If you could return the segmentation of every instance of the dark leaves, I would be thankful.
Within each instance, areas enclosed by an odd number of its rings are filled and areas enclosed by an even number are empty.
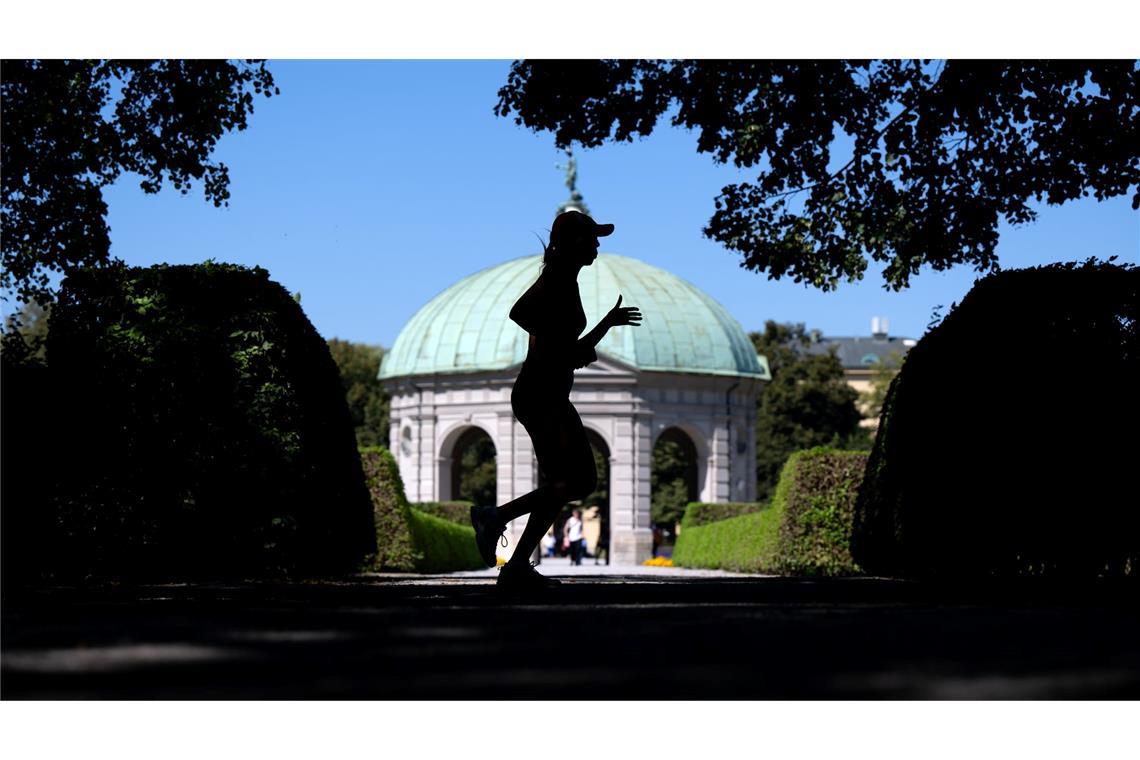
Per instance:
[[[675,106],[672,124],[697,131],[699,152],[711,153],[715,161],[758,170],[755,181],[724,187],[703,233],[741,255],[742,265],[776,279],[787,277],[825,290],[862,278],[869,260],[880,262],[888,287],[902,289],[925,266],[938,270],[960,265],[993,272],[999,224],[1033,222],[1032,201],[1058,204],[1089,195],[1102,199],[1132,193],[1134,208],[1140,207],[1140,76],[1135,61],[636,61],[523,61],[515,63],[494,111],[532,129],[553,132],[560,146],[578,142],[588,147],[650,134],[660,117]],[[850,143],[850,159],[839,168],[831,151]]]
[[[217,142],[228,131],[245,129],[254,102],[248,90],[267,97],[278,92],[264,62],[192,61],[177,60],[149,61],[28,60],[4,62],[2,88],[4,136],[0,172],[2,176],[3,266],[0,287],[14,292],[20,300],[46,302],[51,298],[50,275],[107,262],[110,242],[101,190],[125,172],[138,173],[143,192],[154,193],[167,183],[184,194],[200,182],[207,200],[217,206],[227,204],[229,179],[225,165],[209,161]]]

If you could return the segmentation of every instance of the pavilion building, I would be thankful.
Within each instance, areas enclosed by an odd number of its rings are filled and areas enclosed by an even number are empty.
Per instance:
[[[741,325],[712,297],[675,275],[636,258],[601,252],[592,265],[582,268],[577,281],[590,330],[623,295],[623,304],[640,308],[643,324],[611,329],[596,347],[597,361],[576,371],[570,399],[579,413],[592,446],[608,466],[608,504],[600,504],[608,534],[608,559],[617,564],[638,563],[653,556],[650,514],[651,466],[654,445],[664,438],[683,444],[694,462],[689,497],[706,502],[749,501],[756,499],[755,401],[762,382],[771,379],[766,359],[758,355]],[[541,274],[541,254],[513,259],[472,274],[444,290],[412,316],[382,360],[379,377],[390,396],[390,444],[410,501],[442,501],[458,497],[455,473],[462,447],[475,436],[487,436],[495,448],[497,505],[508,502],[540,486],[542,478],[528,433],[512,414],[510,392],[527,353],[529,335],[508,318],[511,307]],[[557,209],[588,212],[576,185],[576,163],[570,155],[567,180],[571,198]],[[507,526],[508,547],[499,551],[508,558],[525,525],[525,516]]]
[[[603,253],[579,274],[580,293],[590,326],[596,324],[622,293],[624,304],[637,306],[645,317],[641,326],[612,329],[597,346],[598,361],[576,371],[570,399],[578,411],[592,443],[609,462],[609,549],[613,563],[637,563],[651,556],[650,465],[654,444],[663,434],[689,441],[696,457],[695,497],[710,502],[755,500],[755,410],[760,383],[770,378],[765,357],[758,356],[742,327],[720,304],[688,282],[638,259]],[[410,319],[383,360],[379,376],[390,397],[390,442],[410,501],[439,501],[455,498],[452,469],[456,462],[456,444],[475,428],[488,436],[495,448],[497,501],[501,505],[539,486],[540,475],[529,436],[511,412],[510,393],[527,351],[528,335],[507,317],[511,307],[540,274],[542,256],[525,256],[474,273],[437,295]],[[507,528],[511,546],[526,522],[520,518]]]

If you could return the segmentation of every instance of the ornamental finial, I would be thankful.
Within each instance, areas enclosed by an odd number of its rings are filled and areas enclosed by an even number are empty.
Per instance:
[[[576,188],[577,178],[577,163],[571,151],[568,147],[565,151],[568,160],[566,165],[555,164],[555,168],[566,172],[566,178],[565,183],[570,193],[569,199],[558,206],[558,214],[568,210],[573,210],[588,214],[588,209],[581,194]]]

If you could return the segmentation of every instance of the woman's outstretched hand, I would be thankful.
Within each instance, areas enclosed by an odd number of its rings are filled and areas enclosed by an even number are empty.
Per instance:
[[[642,315],[638,308],[634,307],[621,308],[622,297],[620,293],[616,304],[605,317],[606,323],[611,327],[626,325],[638,326],[642,320]]]

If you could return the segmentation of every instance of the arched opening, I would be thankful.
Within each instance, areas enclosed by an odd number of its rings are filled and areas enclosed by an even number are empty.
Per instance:
[[[559,515],[552,527],[553,545],[545,544],[544,556],[566,557],[571,553],[563,544],[563,529],[574,509],[581,509],[583,514],[583,531],[584,551],[581,561],[599,564],[609,564],[610,508],[609,490],[610,486],[610,450],[602,436],[593,430],[586,428],[585,433],[593,454],[597,476],[597,485],[594,491],[582,500],[568,503]],[[539,484],[545,484],[545,478],[540,469]]]
[[[651,494],[650,515],[653,526],[653,556],[670,556],[680,522],[688,503],[698,499],[698,457],[696,445],[685,432],[676,427],[670,427],[661,433],[653,448],[651,471]]]
[[[493,441],[485,431],[478,427],[470,427],[463,431],[452,449],[450,494],[452,500],[466,500],[478,505],[494,505],[496,501],[496,452]]]

